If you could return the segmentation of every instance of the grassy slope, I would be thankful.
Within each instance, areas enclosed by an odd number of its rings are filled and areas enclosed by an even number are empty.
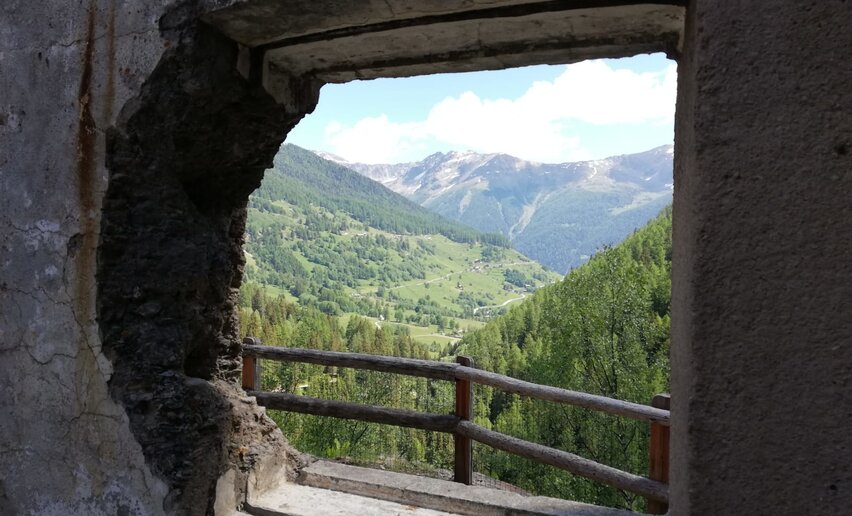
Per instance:
[[[382,234],[389,237],[408,239],[413,249],[419,239],[434,244],[436,253],[419,258],[428,270],[425,280],[417,279],[403,282],[390,289],[402,299],[414,303],[427,296],[444,308],[458,309],[459,282],[467,294],[487,301],[487,305],[499,305],[508,300],[520,298],[524,293],[519,289],[505,290],[503,271],[507,266],[530,274],[536,273],[547,276],[549,282],[559,280],[559,275],[545,270],[541,265],[526,258],[512,250],[507,250],[504,259],[488,264],[474,263],[481,259],[483,244],[456,243],[441,235],[398,235],[370,228],[365,232],[371,235]],[[286,209],[288,215],[261,212],[253,208],[249,208],[249,225],[263,227],[275,222],[290,228],[297,224],[299,208],[278,200],[275,205]],[[445,344],[458,339],[440,335],[437,326],[431,325],[427,327],[408,325],[413,337],[421,342]],[[361,280],[357,288],[339,287],[349,294],[376,300],[379,286],[378,280]],[[311,262],[293,247],[295,256],[308,271],[324,266]],[[264,285],[270,294],[285,295],[290,302],[297,300],[287,290],[271,285]],[[483,322],[471,319],[459,319],[458,322],[463,329],[480,327]],[[328,233],[322,235],[342,240],[350,240],[361,232],[351,231],[344,235]],[[259,268],[254,257],[247,259],[246,271],[249,277]],[[391,250],[388,263],[400,263],[406,258]],[[536,281],[535,288],[543,286],[544,282]],[[395,308],[396,303],[390,300],[389,305]],[[414,312],[406,309],[406,316]]]
[[[500,313],[506,309],[491,308],[527,295],[527,290],[505,284],[503,270],[511,268],[539,278],[533,282],[531,290],[555,281],[560,277],[511,249],[504,249],[502,258],[483,262],[483,250],[488,246],[479,242],[481,233],[427,211],[376,183],[294,146],[285,146],[275,161],[276,170],[268,171],[262,187],[255,195],[256,202],[250,203],[248,221],[249,235],[269,232],[273,227],[282,232],[281,246],[289,250],[309,275],[321,271],[326,266],[313,262],[298,250],[299,237],[297,230],[309,211],[341,221],[350,228],[341,232],[323,231],[318,235],[340,243],[344,248],[358,237],[382,235],[394,241],[407,240],[411,249],[424,251],[404,253],[389,247],[382,262],[363,261],[363,267],[394,268],[416,261],[426,278],[403,281],[391,285],[384,284],[377,278],[358,280],[354,287],[338,283],[333,287],[354,298],[380,302],[390,308],[391,321],[396,322],[394,313],[399,303],[416,304],[419,299],[427,299],[450,311],[462,313],[459,296],[462,291],[486,307],[477,312],[479,319]],[[437,344],[436,348],[458,340],[449,329],[442,333],[436,325],[409,325],[411,333],[418,341]],[[269,270],[272,266],[250,252],[255,243],[249,238],[246,272],[248,280],[261,277],[264,269]],[[460,329],[474,329],[484,324],[471,317],[466,319],[455,317]],[[285,295],[290,301],[297,300],[285,287],[266,284],[265,288],[272,294]],[[404,309],[404,316],[414,315],[414,310]],[[380,297],[380,287],[388,292]],[[345,185],[335,189],[332,184]],[[326,190],[334,192],[325,197]]]

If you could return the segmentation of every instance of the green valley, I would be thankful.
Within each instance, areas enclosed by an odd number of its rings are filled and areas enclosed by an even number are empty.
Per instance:
[[[556,271],[565,272],[583,263],[603,245],[614,245],[653,218],[672,198],[673,146],[667,145],[639,153],[616,156],[598,160],[553,164],[532,162],[504,154],[482,154],[470,151],[435,153],[417,162],[388,165],[372,165],[350,162],[328,153],[319,153],[376,181],[435,212],[483,231],[500,233],[510,239],[516,249]]]
[[[511,249],[503,236],[478,232],[457,222],[444,219],[363,176],[292,145],[285,145],[276,157],[273,167],[250,200],[245,244],[246,262],[244,296],[258,296],[260,291],[315,308],[328,315],[343,316],[345,321],[355,313],[372,319],[376,325],[391,323],[405,325],[413,340],[435,344],[431,351],[438,354],[467,331],[478,327],[541,287],[561,277]]]

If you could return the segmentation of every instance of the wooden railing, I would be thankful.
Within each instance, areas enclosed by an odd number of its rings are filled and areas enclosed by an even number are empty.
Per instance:
[[[642,496],[648,500],[648,513],[659,514],[666,513],[668,500],[668,444],[669,424],[668,395],[657,395],[650,406],[528,382],[486,371],[475,369],[470,358],[460,356],[455,363],[353,353],[264,346],[255,338],[249,337],[243,342],[243,387],[259,404],[272,409],[349,419],[449,433],[454,434],[455,454],[454,480],[468,485],[472,483],[472,440]],[[533,443],[484,428],[472,422],[473,383],[494,387],[510,393],[566,404],[648,422],[651,426],[649,477],[644,477],[610,467],[568,452]],[[443,415],[315,398],[287,393],[263,392],[259,390],[259,359],[362,369],[456,382],[455,414]]]

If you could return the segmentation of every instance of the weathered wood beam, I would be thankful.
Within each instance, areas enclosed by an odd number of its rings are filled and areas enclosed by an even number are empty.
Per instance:
[[[508,392],[544,400],[567,404],[607,413],[661,424],[667,426],[669,422],[669,411],[631,402],[550,386],[537,384],[482,370],[459,366],[455,372],[457,378],[466,378],[478,384],[490,386]]]
[[[451,380],[456,380],[455,370],[456,364],[433,361],[374,355],[354,353],[278,347],[248,345],[243,348],[246,354],[266,359],[293,362],[302,362],[320,365],[355,368],[362,369],[436,379]]]
[[[244,354],[272,360],[303,362],[321,365],[347,367],[444,380],[466,380],[500,389],[504,391],[534,398],[577,406],[588,409],[645,421],[658,423],[665,426],[669,426],[669,411],[631,402],[606,397],[523,381],[499,374],[463,366],[452,363],[353,353],[251,345],[244,345]]]
[[[573,454],[489,430],[454,415],[444,415],[421,413],[399,409],[322,399],[285,393],[250,391],[248,395],[256,397],[258,404],[270,409],[346,419],[450,433],[470,439],[513,454],[553,466],[590,479],[664,503],[668,503],[668,487],[663,483],[616,469]]]
[[[611,486],[620,489],[641,495],[646,498],[668,503],[668,486],[660,482],[619,470],[593,461],[568,452],[551,448],[489,430],[467,421],[459,421],[456,432],[479,442],[504,451],[539,462],[544,463]]]
[[[316,415],[348,419],[449,433],[453,433],[461,418],[451,415],[441,415],[415,412],[406,410],[322,399],[285,393],[277,393],[250,391],[248,395],[256,397],[257,403],[270,409],[281,410]]]
[[[649,448],[649,478],[665,484],[669,484],[670,444],[670,428],[656,423],[651,423],[650,427]],[[664,514],[668,512],[668,505],[660,501],[648,499],[647,512],[651,514]],[[657,394],[652,401],[652,406],[662,409],[670,410],[670,394]]]
[[[454,433],[454,481],[468,485],[473,485],[473,465],[472,440],[458,433]],[[473,420],[473,384],[469,380],[455,379],[455,415],[464,420]],[[456,356],[456,362],[461,365],[469,367],[473,366],[473,360],[466,356]]]

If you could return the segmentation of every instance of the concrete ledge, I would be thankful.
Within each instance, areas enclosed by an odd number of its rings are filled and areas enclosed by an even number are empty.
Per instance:
[[[539,515],[622,516],[635,513],[576,502],[537,496],[525,496],[515,493],[477,486],[470,486],[431,478],[322,461],[317,461],[301,471],[298,481],[304,485],[337,491],[459,514],[504,516]]]
[[[246,504],[245,512],[252,516],[349,516],[353,515],[364,516],[454,516],[449,513],[416,507],[409,504],[403,504],[340,492],[289,483],[284,483],[276,489],[257,497]]]

